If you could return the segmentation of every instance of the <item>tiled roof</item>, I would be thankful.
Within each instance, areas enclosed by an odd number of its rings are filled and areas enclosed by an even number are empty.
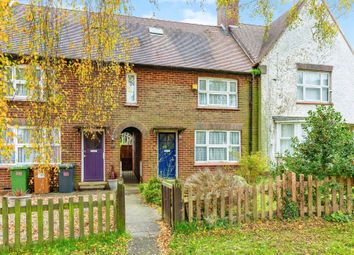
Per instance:
[[[135,64],[196,69],[215,70],[233,72],[249,72],[252,67],[252,63],[249,58],[231,35],[226,33],[218,26],[211,26],[167,21],[152,19],[140,18],[129,16],[119,16],[119,18],[126,29],[125,36],[138,39],[139,46],[135,47],[130,54],[129,62]],[[59,45],[60,54],[70,59],[80,59],[84,57],[82,45],[83,38],[82,29],[79,19],[80,11],[67,11],[68,15],[61,37],[62,39]],[[2,45],[2,51],[9,53],[14,53],[25,52],[29,38],[23,33],[14,33],[12,40],[11,47],[5,48]],[[25,10],[28,6],[26,5],[17,5],[14,12],[20,32],[26,24],[24,20]],[[149,33],[149,27],[157,27],[163,29],[163,35],[154,35]],[[118,47],[117,54],[120,53]]]
[[[259,63],[267,54],[273,47],[278,40],[289,25],[288,18],[289,14],[291,11],[290,9],[270,24],[267,34],[265,34],[266,30],[266,26],[260,26],[245,24],[240,24],[237,26],[231,26],[230,30],[234,37],[238,39],[240,45],[248,54],[254,63]],[[304,6],[305,1],[300,1],[293,7],[298,9],[298,10]]]

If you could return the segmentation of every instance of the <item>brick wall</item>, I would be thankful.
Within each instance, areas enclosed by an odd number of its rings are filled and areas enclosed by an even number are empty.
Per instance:
[[[248,153],[249,141],[249,99],[250,75],[243,75],[198,71],[194,71],[136,66],[132,69],[137,73],[138,95],[138,106],[125,106],[125,88],[121,92],[119,110],[115,113],[106,131],[105,139],[106,159],[105,167],[107,172],[112,164],[119,170],[119,135],[124,128],[133,127],[139,129],[142,134],[141,154],[143,169],[142,177],[144,181],[157,174],[157,134],[152,130],[156,127],[177,127],[185,129],[178,136],[178,174],[180,178],[185,178],[199,169],[221,167],[216,165],[200,166],[194,166],[194,130],[199,129],[241,130],[242,154]],[[239,110],[203,109],[197,109],[197,92],[192,90],[192,84],[198,83],[198,77],[207,77],[228,78],[238,80],[238,92]],[[76,181],[81,181],[81,134],[78,129],[79,123],[73,123],[62,126],[62,163],[76,163]],[[78,95],[77,82],[73,77],[69,77],[65,86],[71,91],[68,101],[71,109]],[[254,115],[253,142],[257,144],[257,123],[258,113],[257,102],[254,102]],[[20,109],[27,104],[20,103],[19,111],[12,113],[13,117],[23,117]],[[257,86],[256,84],[254,98],[257,99]],[[0,190],[4,187],[1,175]],[[115,139],[112,139],[113,133]]]

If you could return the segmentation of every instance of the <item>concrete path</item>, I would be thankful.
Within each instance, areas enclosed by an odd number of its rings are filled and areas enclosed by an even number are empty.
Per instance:
[[[156,242],[157,238],[160,228],[156,221],[160,219],[160,216],[156,210],[143,204],[143,203],[138,195],[138,189],[137,185],[125,185],[126,195],[126,224],[127,230],[131,235],[133,239],[129,242],[128,249],[128,254],[136,255],[143,254],[150,255],[154,255],[159,254],[159,249]]]

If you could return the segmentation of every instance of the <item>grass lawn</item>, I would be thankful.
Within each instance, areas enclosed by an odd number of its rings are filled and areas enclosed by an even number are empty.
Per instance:
[[[127,242],[129,241],[129,237],[127,234],[115,233],[108,234],[100,234],[85,238],[79,239],[56,240],[56,241],[50,243],[48,242],[41,244],[42,245],[37,244],[29,246],[24,246],[16,249],[12,248],[6,251],[4,250],[0,251],[0,254],[15,254],[28,255],[32,254],[61,255],[97,254],[127,254]]]
[[[180,226],[173,236],[170,246],[170,253],[175,254],[278,254],[354,254],[354,222],[346,223],[332,223],[321,220],[304,220],[306,221],[285,222],[275,221],[266,223],[246,224],[241,227],[219,228],[208,230],[202,227],[196,227]]]

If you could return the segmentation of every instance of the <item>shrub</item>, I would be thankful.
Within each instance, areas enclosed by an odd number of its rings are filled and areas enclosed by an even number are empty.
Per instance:
[[[299,210],[298,206],[295,202],[291,200],[291,192],[287,190],[286,195],[283,199],[282,208],[283,218],[286,219],[294,219],[299,217]]]
[[[346,214],[340,211],[337,211],[328,216],[325,216],[325,220],[332,222],[337,222],[346,223],[351,221],[352,219],[352,215]]]
[[[161,205],[161,180],[155,177],[153,177],[146,183],[140,184],[139,186],[139,190],[143,197],[145,201],[145,202],[158,205]]]
[[[197,188],[202,192],[200,193],[204,195],[219,194],[221,190],[227,190],[234,189],[238,187],[243,187],[248,185],[244,178],[239,176],[233,175],[229,172],[222,169],[218,169],[214,171],[210,171],[209,169],[205,169],[194,174],[187,178],[185,184],[185,188],[188,189],[189,187],[193,188]]]
[[[257,152],[243,157],[242,158],[240,162],[240,169],[235,171],[238,173],[249,183],[252,184],[256,183],[258,177],[263,176],[269,171],[269,161],[267,157],[263,155],[262,154],[261,152]]]
[[[332,106],[318,106],[315,111],[310,111],[303,126],[306,139],[301,143],[295,138],[292,145],[294,153],[290,155],[289,152],[284,159],[284,163],[286,168],[299,174],[312,175],[321,179],[330,176],[341,176],[354,177],[354,134],[345,122],[340,113],[336,112]]]

